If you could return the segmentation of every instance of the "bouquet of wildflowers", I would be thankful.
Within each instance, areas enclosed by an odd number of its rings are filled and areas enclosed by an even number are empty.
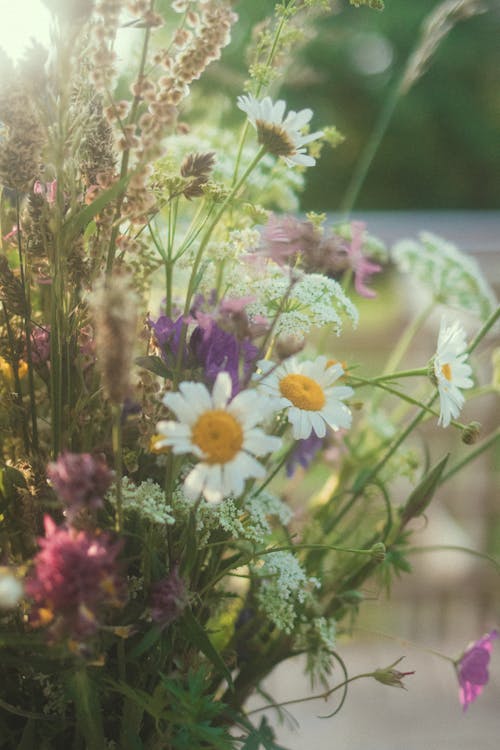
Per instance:
[[[283,0],[252,37],[249,79],[235,101],[220,98],[223,119],[208,111],[192,86],[229,43],[237,17],[227,0],[43,0],[53,13],[53,49],[48,53],[35,45],[17,67],[3,57],[0,90],[0,163],[2,243],[0,258],[0,564],[0,748],[241,749],[278,748],[269,722],[244,707],[274,667],[294,655],[304,654],[310,679],[332,698],[331,715],[341,706],[350,680],[336,637],[349,631],[362,601],[364,582],[375,576],[385,584],[408,567],[411,521],[421,516],[445,480],[494,443],[499,431],[481,437],[479,424],[458,422],[466,396],[482,392],[474,357],[500,315],[490,288],[475,263],[443,239],[424,233],[419,240],[402,240],[389,252],[362,222],[298,214],[298,194],[323,147],[338,145],[343,138],[334,127],[319,126],[310,108],[294,111],[272,95],[294,49],[329,2]],[[371,282],[390,262],[429,298],[380,372],[370,375],[365,362],[348,361],[342,333],[364,323],[357,309],[375,294]],[[454,660],[464,708],[477,697],[487,680],[487,666],[495,629]],[[448,23],[475,11],[475,2],[446,3],[405,72],[404,87],[410,86]],[[406,370],[401,363],[435,308],[443,313],[431,360]],[[461,440],[472,447],[458,459],[429,453],[415,435],[424,422],[447,433],[450,454]],[[133,75],[121,67],[116,42],[125,28],[140,41]],[[388,686],[403,684],[395,663],[367,675]],[[262,707],[281,708],[262,692]],[[467,335],[457,310],[473,322]]]

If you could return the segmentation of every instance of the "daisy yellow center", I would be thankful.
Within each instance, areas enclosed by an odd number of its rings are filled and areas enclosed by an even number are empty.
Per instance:
[[[295,143],[286,130],[281,126],[275,123],[271,123],[260,120],[256,120],[256,126],[259,143],[265,146],[268,152],[276,156],[290,156],[296,153]]]
[[[452,377],[452,372],[450,364],[446,363],[441,366],[441,372],[445,378],[449,381],[451,381]]]
[[[205,454],[205,461],[210,464],[223,464],[232,460],[242,448],[243,442],[243,431],[239,422],[230,414],[223,410],[211,410],[203,413],[197,420],[192,429],[192,440]]]
[[[301,374],[289,374],[282,378],[279,383],[279,388],[282,395],[291,401],[293,405],[301,409],[309,411],[318,411],[322,409],[326,402],[325,394],[322,388],[316,381],[309,377]]]

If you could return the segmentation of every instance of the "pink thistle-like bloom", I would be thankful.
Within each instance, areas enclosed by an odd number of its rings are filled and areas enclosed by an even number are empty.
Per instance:
[[[58,457],[57,461],[49,464],[47,468],[47,476],[59,497],[67,507],[66,514],[71,521],[82,509],[95,509],[103,506],[103,498],[113,480],[114,474],[109,468],[104,458],[86,453],[75,453],[65,452]]]
[[[488,667],[491,654],[493,641],[499,637],[499,632],[495,629],[467,647],[464,653],[456,662],[456,667],[459,685],[459,698],[464,711],[466,711],[469,705],[476,700],[483,690],[489,679]]]
[[[50,633],[55,639],[66,635],[76,639],[90,636],[99,628],[98,611],[104,608],[122,606],[125,600],[123,582],[118,574],[116,558],[121,548],[121,542],[111,544],[107,534],[97,535],[63,526],[58,527],[49,516],[45,516],[44,521],[46,537],[38,538],[40,549],[34,560],[34,570],[25,585],[25,593],[35,602],[30,614],[30,621],[35,626],[50,625]]]
[[[366,226],[364,222],[357,222],[355,221],[351,223],[352,237],[348,252],[351,267],[354,273],[354,284],[356,292],[361,296],[368,298],[373,298],[376,296],[375,292],[367,287],[370,276],[381,271],[381,266],[369,260],[363,255],[362,250],[363,238]]]
[[[319,239],[311,222],[301,221],[292,216],[277,217],[273,213],[269,218],[263,233],[263,239],[264,243],[263,254],[270,258],[279,265],[284,265],[300,253],[307,253],[310,245],[319,245]]]

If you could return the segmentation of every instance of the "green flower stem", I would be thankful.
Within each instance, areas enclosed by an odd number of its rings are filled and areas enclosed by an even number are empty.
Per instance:
[[[383,383],[380,378],[372,379],[374,380],[359,378],[354,379],[360,381],[360,387],[364,385],[373,385],[395,396],[408,403],[419,407],[424,410],[430,415],[439,417],[439,413],[435,410],[427,406],[417,399],[413,398],[402,392]],[[465,429],[466,425],[455,420],[451,420],[450,424],[461,430]],[[418,373],[419,374],[427,375],[427,371],[426,369]],[[414,374],[410,370],[408,374]],[[405,376],[400,374],[401,377]]]
[[[375,125],[355,166],[350,180],[340,205],[340,213],[347,219],[355,204],[375,156],[382,141],[400,98],[401,84],[405,73],[405,69],[394,83],[384,103],[377,119]]]
[[[321,693],[306,697],[277,703],[270,703],[253,710],[246,712],[247,716],[266,710],[274,708],[280,708],[291,705],[298,704],[321,699],[325,700],[338,690],[357,680],[365,678],[375,678],[375,672],[370,672],[366,673],[362,673],[349,678],[335,686],[335,687]]]
[[[88,673],[86,668],[82,668],[69,678],[69,685],[74,697],[74,701],[77,718],[76,731],[80,731],[85,738],[87,748],[94,750],[106,750],[107,744],[105,740],[103,730],[101,709],[95,687],[89,678]]]
[[[239,142],[234,171],[233,176],[232,185],[236,184],[238,177],[239,169],[243,150],[250,124],[248,118],[243,127]],[[277,46],[287,20],[287,15],[284,13],[281,18],[276,30],[275,36],[264,67],[269,67],[272,63],[277,50]],[[261,94],[263,86],[263,82],[260,82],[257,87],[255,94],[256,99]],[[295,4],[295,0],[291,0],[286,10],[290,10]]]
[[[386,452],[373,469],[371,469],[357,488],[352,494],[351,498],[325,526],[325,532],[330,533],[340,521],[349,511],[364,491],[366,487],[376,476],[389,460],[395,452],[411,433],[423,418],[437,397],[437,392],[431,396],[427,402],[417,413],[407,426],[391,444]]]
[[[470,548],[457,545],[427,545],[429,546],[415,547],[409,547],[404,551],[408,554],[412,554],[437,551],[457,551],[465,553],[484,560],[490,563],[500,572],[500,562],[492,556]]]
[[[186,294],[186,301],[184,309],[184,315],[188,314],[191,304],[192,297],[195,290],[196,278],[199,266],[204,252],[214,230],[224,213],[229,204],[245,182],[248,177],[266,153],[266,148],[262,146],[241,177],[238,181],[232,188],[206,229],[201,241],[197,254],[194,260]]]
[[[257,557],[278,552],[285,551],[292,552],[299,549],[310,550],[318,550],[333,551],[356,554],[372,557],[374,554],[372,549],[363,549],[349,548],[328,544],[298,544],[296,545],[285,545],[268,548],[267,549],[255,552],[254,556]]]
[[[433,301],[420,311],[420,312],[403,331],[387,362],[382,374],[385,375],[395,370],[403,359],[411,344],[414,338],[428,318],[435,306],[435,302]],[[383,394],[375,394],[372,404],[372,411],[375,411],[379,404]]]
[[[22,237],[20,221],[20,204],[18,191],[16,189],[16,209],[17,239],[21,287],[22,285],[24,300],[24,326],[26,345],[28,372],[28,382],[30,402],[30,409],[32,428],[31,443],[33,452],[37,453],[39,448],[38,441],[37,414],[34,382],[31,335],[31,304],[30,283],[27,277],[27,269],[25,265],[25,258],[22,251]]]
[[[470,354],[475,350],[480,342],[486,335],[493,326],[500,316],[500,305],[490,316],[471,343],[467,349],[467,353]]]
[[[473,449],[468,452],[462,459],[453,466],[441,477],[440,484],[442,484],[462,469],[466,465],[492,446],[500,439],[500,426],[490,435]]]
[[[395,372],[391,373],[383,374],[374,378],[362,378],[355,376],[349,376],[349,380],[360,380],[360,385],[377,384],[387,381],[397,380],[403,378],[417,376],[428,376],[428,367],[424,368],[421,368]]]
[[[266,149],[262,146],[237,183],[231,190],[214,216],[208,225],[200,241],[200,245],[193,263],[186,293],[186,297],[184,309],[184,316],[188,315],[191,305],[192,298],[196,288],[198,271],[205,250],[214,230],[218,224],[226,209],[234,197],[239,191],[248,177],[266,153]],[[182,363],[182,358],[187,332],[187,324],[182,326],[179,342],[177,359],[173,376],[173,387],[176,388],[178,384]]]

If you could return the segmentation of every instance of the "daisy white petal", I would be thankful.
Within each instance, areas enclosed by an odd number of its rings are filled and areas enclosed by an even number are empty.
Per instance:
[[[175,406],[181,422],[163,421],[157,425],[162,446],[170,446],[174,454],[190,453],[198,458],[199,462],[188,475],[184,484],[186,495],[192,499],[202,495],[210,502],[218,502],[229,495],[238,496],[243,490],[245,480],[249,478],[263,478],[266,469],[254,458],[277,450],[281,445],[281,439],[269,435],[255,426],[259,421],[263,421],[269,413],[269,400],[255,391],[241,392],[230,403],[231,381],[226,372],[218,374],[211,395],[202,384],[185,382],[179,385],[181,397],[169,400],[173,411]],[[189,409],[181,400],[189,401]]]
[[[304,166],[311,166],[315,165],[315,159],[306,153],[305,145],[321,137],[324,132],[303,133],[302,130],[312,118],[312,110],[305,109],[298,112],[290,111],[285,117],[286,104],[282,99],[273,104],[269,96],[260,101],[251,95],[237,97],[237,106],[247,114],[248,119],[257,131],[258,140],[266,149],[270,153],[276,156],[282,156],[288,165],[296,164]]]
[[[436,353],[434,359],[434,373],[437,383],[440,402],[440,413],[438,424],[446,427],[459,415],[465,399],[460,389],[473,387],[473,380],[469,377],[472,373],[472,368],[467,364],[466,339],[465,331],[457,321],[450,326],[443,317],[441,322]]]
[[[258,386],[264,392],[282,408],[287,410],[288,419],[292,426],[292,434],[295,439],[306,439],[313,433],[320,437],[325,437],[327,425],[333,429],[351,426],[351,412],[342,400],[351,397],[354,391],[348,386],[333,386],[333,382],[343,375],[343,368],[336,363],[329,366],[325,357],[321,356],[314,361],[298,362],[295,358],[291,358],[265,376]]]

